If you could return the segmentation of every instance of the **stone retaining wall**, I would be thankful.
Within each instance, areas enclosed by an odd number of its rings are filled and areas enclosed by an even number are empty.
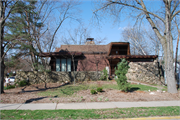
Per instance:
[[[129,67],[128,72],[126,75],[128,80],[132,80],[136,81],[143,82],[151,84],[164,84],[164,81],[162,69],[160,69],[158,62],[154,61],[156,62],[131,62],[129,63],[130,69]],[[62,82],[73,82],[74,80],[74,76],[73,72],[58,72],[54,71],[48,72],[43,72],[31,71],[27,72],[23,71],[19,71],[16,75],[16,82],[29,79],[30,83],[35,84],[46,82],[47,83],[52,82],[56,83],[57,82],[61,83]],[[97,77],[97,73],[96,71],[86,72],[80,71],[76,71],[75,74],[75,78],[76,82],[79,82],[93,80],[99,80],[101,76],[102,73],[99,71]]]
[[[54,71],[48,72],[30,71],[20,71],[16,73],[16,77],[15,82],[18,82],[24,80],[30,80],[28,81],[32,84],[44,83],[43,82],[49,83],[52,82],[54,83],[58,82],[60,83],[64,82],[62,83],[69,82],[73,82],[74,78],[74,73],[72,72],[58,72]],[[96,71],[86,72],[77,72],[76,70],[75,74],[75,78],[76,82],[79,82],[91,80],[98,80],[100,78],[101,74],[101,72],[98,72],[98,76],[97,77],[97,73]]]
[[[153,61],[155,62],[130,62],[129,64],[130,68],[128,69],[128,73],[126,75],[128,80],[131,80],[143,82],[151,84],[164,84],[164,78],[162,76],[162,72],[157,61]]]

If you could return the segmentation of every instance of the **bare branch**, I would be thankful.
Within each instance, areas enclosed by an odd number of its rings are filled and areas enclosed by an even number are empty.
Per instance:
[[[103,9],[113,4],[119,4],[120,5],[129,7],[134,8],[138,10],[144,11],[145,13],[150,14],[156,17],[162,21],[164,23],[165,23],[164,19],[163,19],[154,13],[147,11],[147,9],[144,9],[143,5],[144,6],[143,0],[142,2],[141,0],[141,5],[143,8],[143,9],[138,7],[134,5],[128,4],[121,2],[114,1],[110,1],[110,2],[106,4],[106,5],[101,8],[96,10],[97,11],[92,12],[94,13]]]
[[[10,9],[6,16],[3,20],[2,22],[6,21],[7,17],[8,18],[15,6],[18,2],[20,0],[17,0]]]
[[[178,11],[176,11],[171,17],[171,21],[176,15],[180,14],[180,10]]]
[[[174,7],[171,13],[171,17],[176,10],[180,3],[180,0],[179,2],[175,4],[174,2],[174,6]],[[175,2],[177,1],[173,1]]]

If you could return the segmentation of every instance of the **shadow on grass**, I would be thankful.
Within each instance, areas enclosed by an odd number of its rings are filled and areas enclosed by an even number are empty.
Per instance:
[[[131,87],[129,91],[127,92],[132,92],[136,91],[140,89],[139,87]]]

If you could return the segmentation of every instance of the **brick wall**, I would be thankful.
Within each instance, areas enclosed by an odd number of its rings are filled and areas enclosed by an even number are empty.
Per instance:
[[[98,71],[102,71],[105,67],[106,69],[106,66],[109,66],[109,62],[105,57],[104,55],[96,55],[90,54],[92,55],[85,55],[85,59],[81,60],[78,61],[77,71],[96,71],[97,67],[98,69]]]

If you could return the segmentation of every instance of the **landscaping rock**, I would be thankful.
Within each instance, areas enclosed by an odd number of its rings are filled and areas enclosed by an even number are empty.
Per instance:
[[[161,74],[163,73],[160,70],[159,65],[157,61],[154,62],[130,62],[129,64],[130,68],[128,69],[128,73],[126,75],[128,80],[131,80],[143,82],[150,84],[156,84],[160,85],[164,83],[164,79]]]

